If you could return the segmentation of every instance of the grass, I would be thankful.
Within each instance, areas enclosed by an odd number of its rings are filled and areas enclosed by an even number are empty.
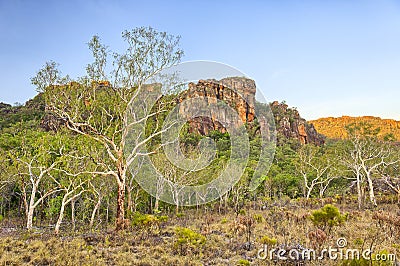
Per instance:
[[[252,203],[242,215],[252,218],[255,222],[252,229],[251,243],[247,243],[246,233],[233,230],[234,223],[240,218],[231,210],[225,213],[218,213],[218,211],[186,210],[184,216],[178,217],[172,215],[158,226],[150,229],[141,227],[134,227],[121,233],[109,232],[98,232],[91,234],[72,235],[67,232],[63,235],[57,237],[49,233],[40,234],[33,232],[28,233],[23,231],[4,234],[0,239],[0,265],[167,265],[269,265],[270,261],[257,259],[257,251],[266,243],[269,247],[300,244],[311,249],[311,241],[308,236],[309,231],[317,230],[309,216],[312,212],[322,206],[300,207],[297,201],[292,201],[284,206],[272,202],[263,210]],[[374,253],[389,253],[400,254],[400,231],[397,225],[388,224],[373,218],[374,211],[368,210],[360,212],[356,210],[352,204],[347,205],[336,205],[342,213],[348,212],[347,221],[333,228],[329,233],[320,248],[330,246],[335,247],[337,238],[346,238],[348,248],[354,248],[363,249],[372,247]],[[201,240],[201,244],[186,245],[184,253],[179,241],[182,241],[182,231],[191,237]],[[306,265],[364,265],[342,261],[311,261]],[[394,213],[398,209],[397,205],[388,204],[379,206],[380,209]],[[391,264],[379,264],[375,262],[371,265],[393,265]]]

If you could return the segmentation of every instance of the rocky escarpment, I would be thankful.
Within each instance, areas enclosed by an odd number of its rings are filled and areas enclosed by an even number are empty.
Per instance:
[[[181,103],[185,100],[200,97],[206,99],[207,103],[196,106],[197,109],[207,110],[207,115],[193,118],[187,117],[190,125],[189,132],[207,135],[210,131],[215,130],[225,132],[226,128],[218,121],[217,117],[222,116],[226,118],[226,122],[231,123],[238,123],[237,119],[233,118],[229,118],[225,108],[222,106],[218,107],[218,101],[222,101],[235,110],[242,122],[250,124],[254,121],[255,115],[255,95],[256,89],[255,82],[249,79],[234,77],[236,78],[226,78],[218,81],[214,79],[206,80],[200,80],[196,83],[189,83],[188,88],[179,95],[177,102]],[[193,107],[182,105],[181,104],[179,112],[185,116],[189,113],[188,109]],[[211,111],[211,105],[215,106]]]
[[[289,108],[287,104],[276,101],[270,104],[272,110],[274,114],[277,132],[278,132],[278,141],[282,140],[282,138],[291,139],[295,138],[299,140],[303,144],[314,143],[312,144],[320,145],[324,144],[325,138],[322,134],[318,133],[314,126],[301,117],[298,111],[294,108]]]
[[[219,100],[224,102],[236,110],[241,120],[251,127],[256,118],[255,109],[256,99],[255,101],[256,86],[254,81],[250,79],[238,77],[226,78],[220,80],[200,80],[196,83],[189,83],[188,89],[179,95],[178,102],[182,102],[186,99],[198,97],[208,97],[209,102],[215,103]],[[301,118],[297,110],[290,108],[284,103],[273,102],[270,106],[275,118],[276,129],[278,133],[278,141],[284,141],[284,139],[296,139],[303,144],[312,143],[319,145],[324,144],[324,137],[316,131],[313,125],[309,124],[305,119]],[[200,117],[189,119],[189,131],[205,135],[214,130],[225,132],[226,129],[215,119],[216,115],[211,113],[206,117]],[[187,113],[186,108],[181,108],[179,113],[183,114]]]
[[[180,93],[176,100],[177,103],[181,103],[187,99],[192,99],[198,97],[206,97],[209,104],[214,103],[218,106],[218,101],[222,101],[234,109],[242,122],[255,132],[261,121],[256,121],[256,105],[258,112],[262,111],[259,103],[255,101],[256,87],[255,82],[250,79],[239,77],[230,77],[219,80],[212,79],[189,83],[188,89]],[[273,113],[277,132],[278,142],[283,142],[287,140],[295,139],[303,144],[312,143],[319,145],[324,144],[324,137],[316,131],[314,127],[301,117],[296,109],[290,108],[284,103],[273,102],[269,105]],[[226,128],[217,119],[218,116],[230,117],[223,111],[227,109],[222,108],[216,110],[219,114],[210,111],[207,115],[192,118],[188,116],[189,126],[189,132],[206,135],[215,130],[226,132]],[[47,110],[41,122],[41,127],[47,130],[53,130],[55,131],[65,123],[65,121],[55,116]],[[189,114],[187,106],[182,105],[178,111],[185,116]],[[226,119],[234,123],[238,123],[237,116],[233,119]],[[108,85],[104,86],[98,86],[104,90]],[[208,110],[207,106],[201,108]]]

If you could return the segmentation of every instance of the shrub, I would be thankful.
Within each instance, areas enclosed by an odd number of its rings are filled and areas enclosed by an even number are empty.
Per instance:
[[[261,244],[271,246],[273,246],[277,244],[277,239],[268,237],[269,236],[263,236],[260,240]]]
[[[188,228],[182,227],[177,227],[175,228],[176,238],[176,247],[179,247],[181,255],[182,254],[186,253],[189,249],[193,251],[204,245],[206,241],[206,238],[202,235]]]
[[[151,225],[152,225],[159,221],[158,220],[156,216],[148,214],[142,214],[138,212],[137,212],[133,214],[131,218],[131,225],[134,227],[139,227]]]
[[[353,245],[362,246],[364,244],[364,240],[360,238],[356,238],[353,243],[355,244]]]
[[[131,226],[134,227],[147,229],[148,233],[150,229],[155,229],[159,228],[160,224],[167,221],[169,217],[165,216],[157,216],[149,214],[142,214],[138,212],[137,212],[131,215]]]
[[[250,266],[250,262],[248,260],[244,259],[240,259],[237,263],[238,266]]]
[[[0,223],[3,221],[4,217],[0,214]]]
[[[347,219],[348,214],[342,215],[337,207],[334,206],[330,204],[327,204],[320,209],[312,212],[310,218],[314,225],[318,227],[323,230],[327,228],[331,229],[332,227],[340,225],[346,221]]]
[[[149,214],[142,214],[138,212],[136,212],[131,216],[131,220],[132,226],[146,226],[156,224],[160,222],[167,222],[168,220],[168,216],[157,216]]]
[[[158,216],[157,219],[161,222],[167,222],[168,220],[168,216]]]
[[[181,218],[184,217],[184,213],[177,213],[176,216],[177,218]]]
[[[254,220],[258,223],[262,223],[264,221],[264,217],[263,216],[259,214],[255,214],[253,218],[254,218]]]

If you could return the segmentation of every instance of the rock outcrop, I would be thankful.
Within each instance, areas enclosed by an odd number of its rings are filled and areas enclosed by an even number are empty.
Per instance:
[[[188,89],[182,92],[178,99],[179,103],[186,99],[198,97],[208,97],[209,101],[214,103],[218,100],[223,101],[236,110],[241,120],[251,127],[256,118],[255,109],[256,99],[255,101],[256,86],[254,81],[250,79],[238,77],[233,77],[220,80],[200,80],[196,83],[189,83]],[[278,133],[278,141],[284,141],[284,139],[296,139],[303,144],[312,143],[319,145],[324,144],[324,136],[318,133],[315,128],[299,115],[298,111],[289,107],[283,103],[273,102],[270,106],[275,118],[276,129]],[[209,117],[200,117],[189,119],[189,131],[205,135],[214,129],[225,133],[226,129],[215,119],[215,114],[210,113]],[[183,114],[187,113],[186,108],[181,108],[179,113]]]
[[[325,137],[317,132],[313,125],[308,123],[306,120],[301,117],[298,111],[294,108],[289,108],[287,104],[274,101],[270,105],[275,117],[276,129],[278,133],[278,141],[282,141],[282,138],[289,139],[298,139],[301,144],[305,144],[312,143],[318,145],[322,145],[325,141]]]
[[[235,110],[239,116],[243,123],[251,124],[254,120],[255,116],[255,95],[256,89],[255,82],[252,80],[244,78],[235,77],[233,78],[226,78],[218,81],[213,79],[207,80],[200,80],[196,83],[189,83],[188,88],[179,95],[177,102],[180,103],[187,99],[192,99],[198,97],[206,97],[209,105],[214,104],[218,105],[218,101],[222,101]],[[207,116],[198,117],[190,119],[188,116],[190,126],[188,131],[206,135],[213,130],[217,130],[222,132],[226,131],[225,127],[217,121],[216,117],[218,116],[217,112],[222,116],[227,117],[227,121],[233,123],[238,122],[231,119],[229,119],[225,113],[226,109],[222,107],[217,110],[209,111]],[[187,106],[181,105],[179,112],[184,115],[188,114]],[[208,107],[203,105],[197,107],[205,109]]]
[[[256,121],[256,105],[258,111],[264,112],[262,108],[260,110],[260,103],[257,103],[255,98],[256,90],[256,86],[253,80],[241,77],[230,77],[219,80],[212,79],[204,80],[200,80],[196,83],[188,83],[188,89],[180,93],[175,102],[180,103],[187,99],[192,99],[198,97],[207,97],[208,101],[205,105],[197,107],[208,111],[207,104],[215,103],[218,107],[218,101],[222,101],[232,108],[239,117],[239,121],[237,117],[230,117],[226,112],[226,108],[221,106],[204,116],[200,116],[190,119],[187,105],[181,105],[179,111],[181,114],[186,115],[189,125],[189,132],[206,135],[215,130],[222,132],[226,132],[226,127],[216,120],[219,115],[227,118],[228,123],[238,123],[241,119],[252,131],[257,133],[261,121]],[[278,142],[284,142],[287,140],[295,139],[303,144],[312,143],[319,145],[324,144],[324,137],[316,131],[312,124],[307,123],[305,119],[301,118],[297,110],[289,107],[283,103],[274,102],[269,105],[273,113],[277,132]],[[46,110],[45,114],[41,122],[41,127],[47,130],[51,130],[56,131],[65,124],[65,121]],[[105,82],[98,85],[98,88],[105,89],[110,85]],[[270,128],[265,127],[268,131]]]

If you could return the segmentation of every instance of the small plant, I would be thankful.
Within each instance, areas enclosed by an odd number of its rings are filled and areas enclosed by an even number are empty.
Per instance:
[[[4,217],[0,214],[0,223],[3,221]]]
[[[327,204],[320,209],[312,212],[310,218],[314,225],[321,229],[321,230],[325,231],[325,229],[329,229],[329,232],[334,226],[338,226],[344,223],[347,219],[348,214],[346,214],[342,215],[337,207],[334,206],[330,204]]]
[[[400,244],[394,244],[396,243],[392,244],[392,247],[398,250],[400,250]]]
[[[240,215],[246,215],[246,211],[244,209],[240,209],[238,213]]]
[[[238,266],[250,266],[250,262],[248,260],[244,259],[240,259],[237,263]]]
[[[161,222],[167,222],[168,220],[168,216],[163,215],[161,216],[157,216],[157,219]]]
[[[318,228],[314,231],[311,231],[307,234],[313,248],[316,249],[316,248],[321,246],[326,240],[327,238],[327,234],[322,230]]]
[[[249,245],[248,246],[248,250],[250,250],[251,246],[251,238],[255,224],[255,220],[251,217],[245,216],[241,216],[235,221],[236,223],[236,225],[239,230],[244,230],[244,232],[246,236],[246,241]]]
[[[131,220],[131,225],[134,227],[150,226],[155,224],[158,223],[158,219],[156,216],[148,214],[142,214],[138,212],[137,212],[133,214]]]
[[[364,240],[360,238],[356,238],[353,243],[355,244],[353,245],[362,246],[364,244]]]
[[[262,223],[264,221],[264,217],[260,214],[255,214],[253,218],[254,218],[254,220],[258,223]]]
[[[175,230],[177,240],[176,241],[176,247],[178,247],[181,255],[185,254],[189,251],[197,251],[200,247],[204,245],[206,241],[206,238],[202,235],[188,228],[182,227],[176,227]]]
[[[372,216],[372,219],[376,220],[379,225],[385,224],[391,228],[392,228],[391,231],[393,230],[395,232],[400,235],[400,216],[396,214],[393,214],[393,213],[380,210],[381,211],[374,212]]]
[[[176,217],[180,218],[184,217],[184,213],[178,213],[177,212]]]
[[[277,239],[268,237],[269,236],[263,236],[260,240],[261,244],[269,246],[273,246],[277,244]]]
[[[222,224],[226,224],[228,222],[227,218],[222,218],[220,223]]]
[[[149,214],[142,214],[138,212],[131,214],[131,226],[135,228],[143,229],[142,233],[146,233],[149,234],[152,230],[156,230],[160,228],[160,224],[167,221],[169,217],[165,216],[157,216]]]
[[[157,216],[149,214],[142,214],[138,212],[135,213],[131,215],[131,225],[134,226],[140,226],[138,227],[145,226],[149,226],[158,225],[159,223],[168,221],[168,216]]]
[[[105,247],[109,247],[111,243],[108,235],[106,235],[104,241],[104,245]]]

